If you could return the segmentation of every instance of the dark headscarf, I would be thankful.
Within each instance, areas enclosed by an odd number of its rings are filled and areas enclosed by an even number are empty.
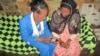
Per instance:
[[[80,21],[78,20],[79,19],[79,13],[77,9],[76,10],[77,3],[76,5],[75,1],[71,0],[62,0],[61,3],[60,8],[63,7],[69,8],[71,12],[71,14],[69,16],[65,17],[61,16],[61,13],[59,9],[53,12],[52,16],[52,20],[50,24],[50,26],[51,30],[59,34],[62,33],[66,25],[67,22],[69,27],[67,28],[69,28],[69,32],[72,33],[77,33],[78,28],[75,26],[73,26],[71,22],[72,22],[72,19],[74,19],[76,24],[78,24],[76,23]],[[77,20],[77,16],[78,18]],[[73,18],[73,16],[74,16],[74,17]]]

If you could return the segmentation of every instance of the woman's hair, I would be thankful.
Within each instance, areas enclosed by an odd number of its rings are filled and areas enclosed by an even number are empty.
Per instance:
[[[39,11],[40,13],[42,9],[47,9],[48,11],[48,6],[46,2],[43,0],[34,0],[30,3],[31,11],[34,12],[34,11],[39,13]]]

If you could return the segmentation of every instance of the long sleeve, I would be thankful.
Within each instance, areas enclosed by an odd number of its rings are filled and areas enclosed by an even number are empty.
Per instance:
[[[28,29],[29,29],[28,25],[26,24],[28,23],[22,20],[19,21],[20,32],[21,36],[25,42],[30,41],[31,42],[36,41],[36,38],[33,36],[32,35],[29,31]]]

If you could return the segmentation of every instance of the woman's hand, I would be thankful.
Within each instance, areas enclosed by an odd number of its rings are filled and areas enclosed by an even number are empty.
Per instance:
[[[37,41],[46,43],[50,43],[51,41],[51,39],[49,38],[37,38]]]
[[[70,43],[71,41],[69,38],[66,42],[66,44],[65,48],[69,48],[70,47]]]
[[[59,42],[62,47],[66,48],[66,49],[70,47],[70,41],[72,40],[67,40],[67,42],[65,43],[60,39],[59,38]]]

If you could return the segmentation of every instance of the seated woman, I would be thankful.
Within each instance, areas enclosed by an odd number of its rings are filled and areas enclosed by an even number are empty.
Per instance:
[[[49,41],[52,39],[50,39],[52,36],[52,34],[48,28],[47,22],[46,21],[46,17],[48,13],[48,6],[44,0],[33,0],[31,4],[31,8],[32,12],[26,15],[19,21],[20,31],[23,41],[25,41],[28,45],[33,46],[39,49],[40,53],[40,56],[52,56],[53,54],[53,52],[55,48],[55,44]]]
[[[57,46],[54,52],[54,56],[80,56],[81,48],[80,43],[79,45],[79,40],[80,26],[80,16],[78,10],[76,8],[76,3],[72,0],[62,0],[60,6],[61,7],[57,10],[53,12],[55,13],[53,13],[51,21],[49,27],[50,25],[50,28],[53,32],[54,37],[56,37],[58,38],[57,41],[58,39]]]

